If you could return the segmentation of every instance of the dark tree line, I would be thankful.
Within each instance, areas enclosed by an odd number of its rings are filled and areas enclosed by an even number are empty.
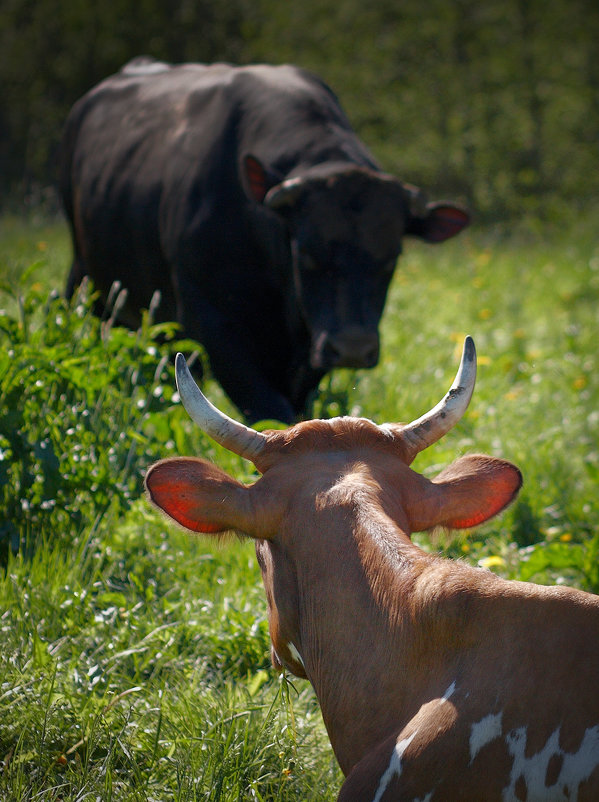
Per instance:
[[[294,4],[271,0],[114,0],[110,3],[93,3],[89,0],[0,0],[0,157],[1,195],[27,192],[55,181],[56,156],[62,125],[72,103],[90,87],[135,55],[146,54],[171,61],[294,62],[317,72],[334,87],[356,128],[386,168],[413,182],[464,198],[484,217],[550,210],[557,211],[594,201],[598,189],[599,99],[599,7],[595,0],[477,0],[377,0],[366,7],[362,0],[306,0]]]

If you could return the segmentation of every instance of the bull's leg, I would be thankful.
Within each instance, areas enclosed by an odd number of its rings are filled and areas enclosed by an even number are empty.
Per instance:
[[[243,350],[231,344],[224,349],[220,344],[217,351],[211,354],[207,346],[212,372],[227,394],[250,423],[267,419],[273,419],[289,424],[294,422],[295,414],[290,402],[269,383],[260,373],[258,367],[246,362],[241,363],[235,360],[244,359]],[[235,370],[231,370],[232,363],[236,365]]]
[[[75,290],[81,283],[84,276],[84,272],[81,263],[76,257],[73,261],[67,280],[65,288],[65,296],[69,301],[72,297]]]
[[[349,774],[342,787],[337,802],[400,802],[404,800],[423,800],[430,799],[435,788],[437,775],[417,772],[414,778],[414,767],[410,763],[410,747],[419,734],[417,730],[410,733],[404,733],[387,739],[357,764]],[[451,802],[457,802],[457,798],[451,797]],[[449,797],[442,797],[449,802]]]
[[[308,363],[308,350],[306,349],[305,357],[295,361],[294,365],[290,366],[288,377],[288,384],[290,388],[290,399],[295,415],[296,420],[303,417],[307,418],[311,417],[313,403],[318,391],[318,385],[325,373],[324,371],[316,371],[311,368]]]
[[[296,415],[290,401],[272,385],[251,349],[252,336],[235,322],[216,311],[202,300],[180,305],[179,314],[186,335],[201,342],[208,355],[212,373],[223,389],[249,422],[267,419],[273,419],[292,424]]]

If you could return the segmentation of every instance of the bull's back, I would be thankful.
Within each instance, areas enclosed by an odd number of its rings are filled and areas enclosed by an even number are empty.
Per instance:
[[[167,66],[160,72],[124,69],[101,83],[75,104],[68,118],[63,139],[63,191],[65,198],[72,201],[77,192],[96,196],[103,203],[122,199],[123,185],[142,187],[164,177],[165,165],[174,157],[178,146],[185,146],[186,136],[193,127],[197,132],[206,127],[202,120],[210,101],[223,85],[223,76],[229,68],[195,66],[172,68]],[[209,128],[204,136],[194,137],[194,153],[184,152],[179,154],[181,160],[202,161],[202,144],[207,151],[217,132]]]
[[[257,156],[277,177],[284,178],[292,169],[329,159],[372,165],[368,154],[351,129],[333,93],[320,80],[293,66],[170,65],[148,60],[135,60],[91,90],[73,108],[66,125],[63,143],[62,193],[64,206],[72,228],[75,256],[69,287],[89,274],[104,297],[117,279],[130,289],[128,325],[137,325],[137,310],[148,306],[154,289],[162,290],[162,317],[176,319],[175,274],[187,273],[207,297],[219,300],[218,272],[225,269],[229,284],[244,286],[250,273],[257,287],[269,281],[258,229],[254,224],[255,211],[246,195],[240,168],[246,154]],[[279,234],[273,230],[266,236],[271,240]]]
[[[158,62],[134,61],[95,87],[75,104],[67,121],[63,140],[64,172],[64,190],[73,197],[72,183],[89,175],[111,174],[121,166],[130,178],[139,171],[151,173],[164,164],[166,154],[174,159],[178,149],[183,148],[180,157],[192,170],[223,136],[223,130],[233,119],[237,136],[235,141],[229,140],[229,147],[239,145],[242,139],[248,147],[259,147],[262,142],[276,142],[299,127],[307,131],[317,121],[323,130],[328,120],[333,119],[345,126],[346,120],[334,96],[324,84],[295,67],[261,65],[238,67],[222,64],[207,65],[187,64],[172,66]],[[153,161],[134,159],[139,150]]]
[[[338,800],[350,802],[357,799],[386,800],[425,799],[470,802],[526,799],[530,802],[599,800],[599,696],[596,685],[599,674],[599,598],[567,587],[544,587],[521,582],[507,582],[491,574],[454,563],[446,577],[446,584],[454,583],[460,597],[429,643],[431,651],[420,664],[433,667],[440,647],[447,659],[443,678],[431,670],[429,686],[408,721],[397,714],[402,726],[366,753],[351,769]],[[442,587],[435,595],[436,614],[446,606],[448,590]],[[469,589],[460,582],[465,574],[472,579]],[[397,676],[397,688],[403,687],[405,672]]]
[[[61,187],[64,207],[70,222],[74,242],[76,279],[88,273],[103,296],[107,294],[113,281],[120,280],[130,291],[130,325],[136,325],[136,309],[147,306],[154,289],[161,289],[163,317],[175,317],[175,303],[172,290],[172,262],[191,223],[190,203],[209,203],[212,189],[204,178],[209,163],[213,174],[220,169],[213,152],[220,149],[231,111],[223,97],[230,68],[224,66],[204,67],[200,65],[172,68],[165,64],[162,69],[125,68],[96,87],[75,104],[65,127]]]
[[[177,237],[189,221],[172,222],[191,194],[196,204],[206,193],[227,194],[228,212],[234,217],[233,203],[242,199],[238,166],[244,152],[273,155],[284,149],[282,160],[292,165],[309,146],[307,138],[320,139],[323,132],[314,129],[314,108],[318,108],[317,127],[332,116],[345,123],[333,95],[323,84],[294,67],[207,65],[189,64],[171,66],[157,62],[135,60],[101,83],[75,104],[66,125],[63,143],[62,191],[66,212],[74,223],[80,222],[76,236],[84,235],[83,227],[98,229],[98,238],[125,236],[145,225],[144,238],[150,228],[174,228]]]

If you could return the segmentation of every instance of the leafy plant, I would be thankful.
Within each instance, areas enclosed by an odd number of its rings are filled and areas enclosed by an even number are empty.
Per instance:
[[[519,578],[526,581],[540,581],[545,583],[572,584],[580,586],[584,590],[599,593],[599,532],[583,543],[573,543],[570,538],[536,544],[520,551],[520,559]]]
[[[5,514],[0,524],[0,544],[15,549],[24,544],[32,546],[42,537],[74,538],[90,520],[95,520],[113,505],[122,511],[141,493],[141,466],[158,456],[158,444],[148,436],[154,427],[164,428],[164,421],[157,415],[171,408],[174,385],[170,356],[175,328],[171,325],[153,325],[149,313],[137,333],[114,327],[112,319],[100,321],[91,312],[93,298],[88,285],[84,285],[70,304],[54,293],[46,294],[38,284],[28,285],[29,273],[25,273],[18,285],[3,284],[2,290],[16,312],[0,312],[0,504]],[[161,455],[184,436],[172,412],[167,417],[171,431],[159,447]],[[160,356],[157,340],[163,338]]]

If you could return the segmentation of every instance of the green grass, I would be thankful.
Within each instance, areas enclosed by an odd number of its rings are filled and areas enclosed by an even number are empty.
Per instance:
[[[0,219],[0,346],[0,538],[6,566],[0,588],[0,800],[333,800],[341,783],[312,690],[306,682],[277,677],[270,668],[265,603],[252,544],[233,540],[222,545],[178,531],[148,506],[142,494],[142,473],[153,460],[176,453],[205,455],[242,480],[251,480],[252,466],[216,446],[194,428],[173,400],[172,354],[179,346],[175,331],[160,352],[150,318],[136,334],[101,324],[91,316],[85,292],[70,306],[50,293],[61,288],[70,253],[66,229],[60,222]],[[418,458],[415,468],[431,475],[464,451],[481,451],[509,458],[522,468],[525,483],[519,501],[501,517],[472,532],[434,542],[426,535],[415,535],[419,543],[514,578],[570,583],[599,593],[599,392],[597,335],[599,319],[599,245],[595,239],[598,219],[590,214],[561,230],[522,224],[518,231],[475,230],[435,248],[409,242],[393,284],[382,328],[383,358],[373,372],[340,371],[322,381],[317,414],[361,413],[379,422],[415,418],[440,399],[454,376],[465,332],[474,335],[480,359],[477,386],[469,411],[456,429]],[[208,379],[205,391],[220,407],[233,411],[219,387]]]
[[[268,666],[268,634],[255,561],[247,545],[217,551],[178,532],[165,535],[163,523],[140,502],[122,517],[106,516],[94,542],[66,553],[59,543],[46,543],[29,559],[12,559],[1,592],[2,626],[2,693],[0,697],[0,741],[5,768],[0,777],[0,799],[16,799],[79,799],[84,793],[93,799],[274,799],[309,798],[310,787],[320,788],[324,798],[337,779],[312,693],[306,686],[298,699],[285,681],[272,676]],[[292,770],[296,763],[310,767],[309,776]]]

